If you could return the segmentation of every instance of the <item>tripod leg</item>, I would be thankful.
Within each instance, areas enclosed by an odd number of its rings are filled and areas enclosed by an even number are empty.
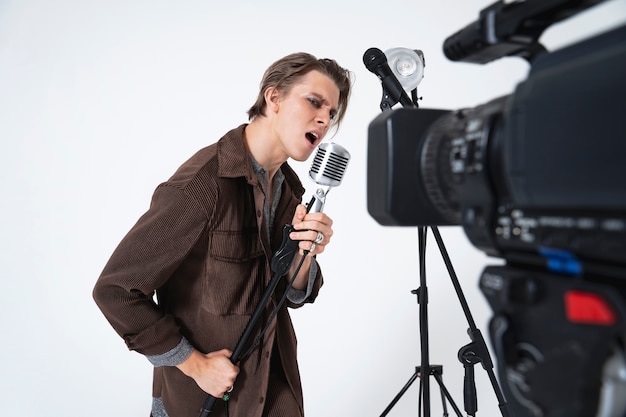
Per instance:
[[[419,367],[418,369],[417,367],[415,372],[408,381],[402,389],[394,398],[391,402],[383,412],[380,417],[382,417],[386,416],[400,399],[405,392],[409,389],[412,384],[417,378],[419,374]]]
[[[440,387],[440,391],[442,404],[443,413],[443,417],[448,417],[449,415],[448,413],[446,400],[444,391],[442,387]]]
[[[451,395],[445,386],[443,382],[442,377],[440,373],[432,373],[440,387],[442,395],[442,402],[443,400],[443,395],[448,400],[455,412],[458,417],[463,417],[458,407],[454,401]],[[444,404],[444,411],[447,413],[445,406],[445,401]]]

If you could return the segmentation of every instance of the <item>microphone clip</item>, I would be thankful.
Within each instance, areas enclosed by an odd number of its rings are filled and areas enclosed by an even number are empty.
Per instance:
[[[382,96],[380,106],[381,111],[384,112],[392,109],[396,104],[401,103],[403,107],[407,108],[418,107],[417,102],[417,88],[411,92],[413,97],[409,98],[393,72],[390,72],[389,78],[393,79],[393,82],[386,83],[382,83]]]
[[[382,112],[384,112],[392,109],[393,106],[397,104],[400,100],[394,100],[389,94],[383,86],[382,91],[382,98],[380,104],[380,108]]]

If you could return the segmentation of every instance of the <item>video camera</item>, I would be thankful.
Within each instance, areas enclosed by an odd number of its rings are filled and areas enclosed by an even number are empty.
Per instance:
[[[531,0],[495,3],[481,11],[478,20],[448,38],[442,48],[450,60],[484,64],[506,56],[522,57],[531,64],[528,77],[517,85],[513,93],[472,108],[448,110],[405,107],[383,112],[370,123],[368,132],[367,201],[369,214],[383,226],[462,226],[471,243],[486,254],[505,260],[502,266],[487,266],[480,278],[480,287],[494,313],[489,329],[503,391],[516,417],[557,416],[626,416],[626,146],[626,25],[549,53],[538,41],[545,29],[602,1]]]

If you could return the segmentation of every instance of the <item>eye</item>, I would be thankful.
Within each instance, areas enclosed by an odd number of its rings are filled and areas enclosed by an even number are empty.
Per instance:
[[[308,101],[316,108],[320,108],[321,106],[321,102],[315,98],[308,98]]]
[[[317,109],[321,109],[324,106],[325,102],[315,97],[309,97],[307,99],[312,106]],[[330,109],[329,113],[329,117],[331,121],[335,119],[337,115],[337,110],[335,109]]]

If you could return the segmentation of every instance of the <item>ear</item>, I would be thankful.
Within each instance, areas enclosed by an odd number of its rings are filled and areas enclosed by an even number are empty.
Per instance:
[[[278,90],[274,87],[270,87],[265,90],[264,95],[268,111],[276,112],[278,110],[280,102],[280,94]]]

